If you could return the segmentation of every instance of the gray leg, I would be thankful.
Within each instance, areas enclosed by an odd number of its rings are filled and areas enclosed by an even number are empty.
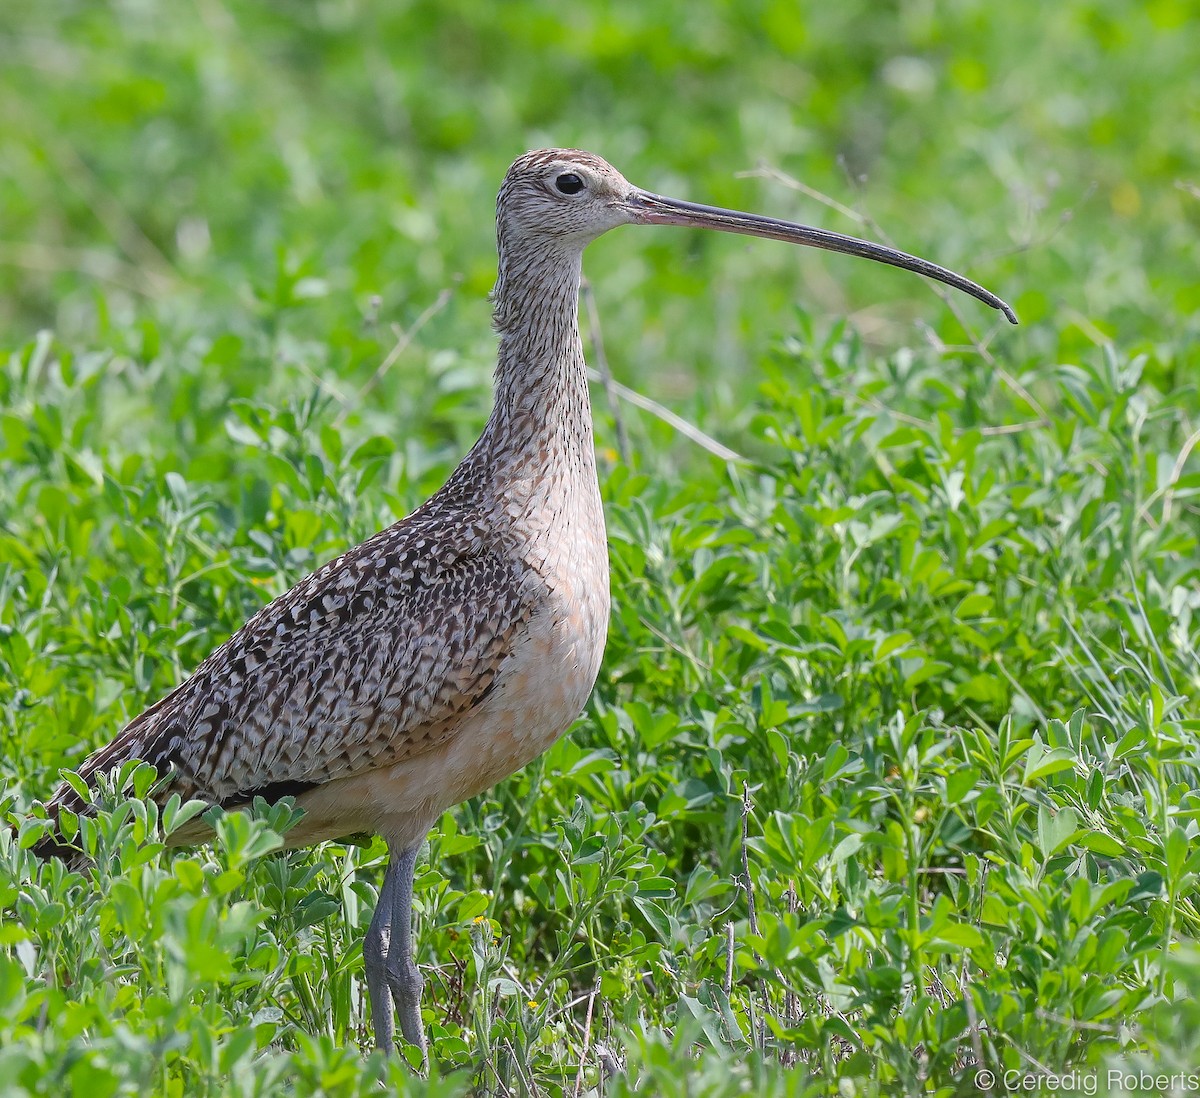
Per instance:
[[[393,911],[392,899],[396,885],[395,862],[390,862],[378,897],[376,909],[363,942],[364,966],[371,1008],[372,1019],[377,1047],[390,1051],[394,1045],[394,1005],[386,974],[386,962],[390,946]]]
[[[404,1039],[421,1050],[423,1063],[427,1065],[427,1051],[421,1015],[421,995],[424,981],[412,957],[412,907],[414,871],[421,844],[416,844],[399,852],[389,865],[388,879],[395,878],[390,892],[391,914],[387,921],[396,932],[391,936],[384,966],[387,984],[394,1001]]]
[[[415,865],[421,843],[394,853],[388,866],[372,920],[363,942],[364,962],[377,1048],[390,1051],[395,1047],[395,1021],[398,1013],[403,1039],[421,1049],[423,1062],[427,1063],[427,1053],[420,1009],[423,980],[412,957],[412,902]]]

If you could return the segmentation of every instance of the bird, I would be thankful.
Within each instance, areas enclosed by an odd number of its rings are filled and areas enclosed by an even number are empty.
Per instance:
[[[389,1052],[407,1042],[428,1056],[421,1011],[423,979],[413,957],[413,882],[418,853],[440,813],[495,785],[549,748],[582,713],[599,674],[610,610],[609,567],[586,368],[578,320],[583,249],[618,226],[683,226],[761,237],[862,257],[918,273],[971,295],[1017,322],[1013,309],[988,290],[951,270],[883,245],[788,221],[669,198],[634,186],[604,159],[585,150],[548,148],[525,153],[511,163],[495,205],[498,272],[491,299],[498,346],[493,406],[482,433],[440,490],[405,517],[330,561],[258,611],[181,684],[135,718],[77,769],[86,784],[135,758],[152,764],[161,775],[156,795],[197,798],[230,811],[291,796],[303,815],[284,839],[291,848],[368,831],[385,839],[389,860],[362,950],[375,1044]],[[53,823],[62,810],[87,811],[84,799],[65,779],[46,805],[50,826],[35,851],[64,857],[68,844]],[[173,846],[200,843],[212,832],[204,819],[193,819],[167,838]]]

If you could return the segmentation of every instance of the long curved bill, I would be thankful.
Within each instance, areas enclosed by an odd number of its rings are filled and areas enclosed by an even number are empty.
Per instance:
[[[627,200],[628,208],[636,222],[642,224],[688,226],[767,238],[861,257],[908,270],[951,286],[974,297],[1002,313],[1011,324],[1018,324],[1016,314],[1007,303],[980,285],[948,269],[918,257],[875,243],[817,228],[752,214],[678,200],[636,188]]]

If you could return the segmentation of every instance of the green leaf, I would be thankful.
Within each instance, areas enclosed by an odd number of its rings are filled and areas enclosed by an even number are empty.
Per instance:
[[[1044,859],[1048,859],[1065,847],[1074,837],[1078,828],[1078,817],[1074,809],[1067,807],[1061,808],[1056,812],[1041,806],[1038,811],[1037,836],[1038,847]]]
[[[1073,768],[1075,761],[1073,753],[1065,748],[1048,749],[1038,741],[1034,741],[1026,756],[1023,778],[1023,784],[1030,785],[1040,779],[1059,772]]]

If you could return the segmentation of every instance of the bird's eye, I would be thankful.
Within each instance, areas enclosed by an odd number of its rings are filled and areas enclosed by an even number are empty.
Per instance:
[[[558,176],[555,181],[556,188],[563,194],[572,195],[578,194],[584,187],[584,183],[580,176],[574,173],[565,173]]]

